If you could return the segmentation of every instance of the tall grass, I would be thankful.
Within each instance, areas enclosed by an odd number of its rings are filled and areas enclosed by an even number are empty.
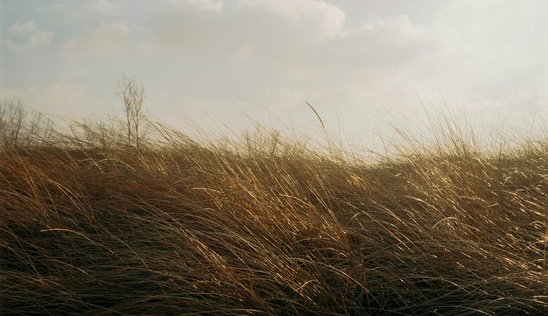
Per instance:
[[[548,312],[548,269],[547,265],[548,225],[548,142],[542,139],[511,148],[484,151],[448,122],[442,137],[426,145],[409,138],[398,154],[378,158],[378,164],[365,164],[355,155],[325,154],[337,150],[313,151],[303,143],[268,132],[259,132],[223,142],[199,142],[159,123],[148,123],[149,138],[137,149],[128,145],[123,132],[107,123],[88,123],[75,124],[69,132],[52,131],[47,141],[3,147],[0,153],[0,315],[31,314],[40,315],[211,314],[234,315],[316,314],[321,315],[379,315],[392,314],[495,315],[540,314]]]

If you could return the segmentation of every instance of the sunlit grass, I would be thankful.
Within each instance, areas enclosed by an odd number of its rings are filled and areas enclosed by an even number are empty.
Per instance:
[[[399,314],[488,315],[541,314],[548,311],[548,272],[546,264],[548,236],[548,143],[545,139],[523,141],[520,146],[485,148],[475,143],[473,135],[448,121],[431,143],[416,142],[409,131],[399,130],[406,142],[396,146],[396,154],[376,157],[376,164],[368,164],[354,154],[341,152],[339,148],[310,149],[305,141],[283,137],[274,131],[264,130],[217,142],[196,141],[162,124],[148,122],[148,137],[138,149],[126,144],[123,129],[107,122],[74,124],[70,132],[50,132],[47,139],[33,139],[19,146],[6,137],[0,156],[0,314],[103,315],[140,314],[283,314],[368,315]]]

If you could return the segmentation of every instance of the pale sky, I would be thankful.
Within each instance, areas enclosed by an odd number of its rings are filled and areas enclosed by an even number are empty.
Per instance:
[[[124,73],[133,77],[145,90],[147,111],[153,116],[175,127],[191,122],[206,130],[215,130],[224,125],[234,130],[250,128],[257,122],[268,126],[312,134],[321,132],[318,121],[304,101],[311,103],[321,115],[329,133],[338,134],[353,141],[363,140],[366,147],[373,134],[385,131],[388,123],[406,124],[423,120],[423,112],[450,111],[465,112],[468,118],[485,125],[501,123],[520,128],[548,115],[548,0],[507,1],[501,0],[385,0],[381,1],[305,0],[133,0],[120,1],[100,0],[0,0],[0,99],[22,102],[26,107],[50,114],[72,117],[107,116],[121,111],[121,103],[115,92],[118,80]]]

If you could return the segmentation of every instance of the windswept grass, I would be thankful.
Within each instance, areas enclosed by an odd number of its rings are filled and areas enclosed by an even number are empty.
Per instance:
[[[412,143],[397,155],[379,158],[379,164],[369,165],[352,156],[321,154],[275,133],[252,134],[224,143],[200,143],[160,124],[151,124],[149,141],[138,149],[128,147],[123,137],[107,125],[81,123],[69,133],[50,133],[49,140],[22,146],[4,146],[0,153],[0,315],[122,315],[127,314],[176,315],[180,314],[265,315],[315,314],[322,315],[478,315],[542,314],[548,312],[548,271],[547,262],[548,226],[548,141],[541,140],[516,147],[484,152],[464,137],[450,130],[433,144]]]

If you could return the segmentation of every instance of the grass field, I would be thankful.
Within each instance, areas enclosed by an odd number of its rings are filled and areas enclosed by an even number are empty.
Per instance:
[[[398,154],[377,157],[375,164],[363,162],[359,156],[331,148],[311,149],[296,139],[287,139],[273,132],[253,133],[223,142],[198,142],[158,123],[146,122],[147,135],[132,145],[124,128],[109,122],[79,123],[64,132],[37,128],[43,125],[7,120],[5,115],[0,156],[0,315],[116,315],[135,314],[158,315],[312,315],[537,315],[548,313],[548,139],[524,140],[517,146],[483,149],[448,125],[435,142],[401,144]],[[15,138],[13,125],[20,127]]]

